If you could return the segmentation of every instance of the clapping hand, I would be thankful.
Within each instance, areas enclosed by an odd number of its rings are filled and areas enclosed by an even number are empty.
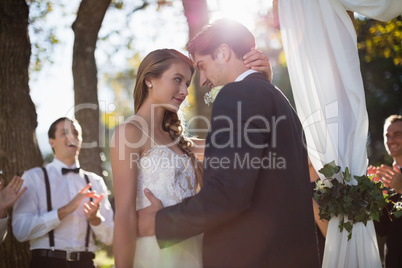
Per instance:
[[[61,220],[68,215],[75,211],[84,198],[88,197],[92,197],[96,196],[96,192],[90,191],[89,190],[92,184],[88,183],[85,187],[80,190],[77,194],[69,203],[58,210],[58,215],[60,220]]]
[[[14,176],[13,178],[8,185],[4,188],[5,181],[2,178],[0,185],[0,218],[4,218],[7,214],[7,209],[11,207],[15,202],[27,189],[27,187],[25,187],[21,190],[20,190],[22,186],[23,182],[23,180],[18,176]]]
[[[84,204],[84,212],[87,218],[88,222],[92,225],[96,226],[100,224],[101,222],[101,220],[98,214],[99,209],[100,205],[99,203],[104,197],[103,193],[99,195],[93,192],[91,192],[91,197],[95,199],[94,201],[91,201]]]
[[[153,194],[149,189],[145,189],[144,191],[145,195],[151,203],[151,205],[143,209],[138,210],[137,213],[138,221],[137,232],[139,237],[147,236],[151,236],[155,235],[155,218],[156,214],[159,210],[163,208],[163,206],[162,202],[153,195]]]
[[[384,165],[381,165],[377,170],[377,175],[384,183],[388,187],[393,189],[398,193],[402,194],[402,174],[398,171],[393,169],[392,167]]]

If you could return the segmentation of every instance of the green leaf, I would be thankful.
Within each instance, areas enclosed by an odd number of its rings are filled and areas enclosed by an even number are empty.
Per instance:
[[[348,167],[346,167],[345,172],[342,172],[343,176],[343,178],[346,182],[350,182],[351,174],[350,175]]]
[[[348,220],[345,224],[344,222],[344,228],[350,233],[351,232],[353,228],[353,224],[349,221]]]
[[[340,230],[340,232],[342,232],[344,227],[344,224],[343,219],[338,226]]]
[[[372,213],[371,215],[371,219],[376,220],[377,222],[381,221],[379,219],[379,213]]]
[[[349,233],[348,237],[348,241],[351,239],[352,233]]]
[[[326,178],[330,178],[331,177],[335,174],[336,174],[340,171],[340,167],[335,164],[335,161],[333,161],[329,163],[325,165],[323,165],[325,166],[318,171],[326,177]]]
[[[314,198],[314,200],[318,203],[320,199],[320,198],[317,192],[314,192],[314,196],[313,194]]]
[[[401,211],[397,211],[392,214],[397,218],[400,218],[402,215],[402,209]]]

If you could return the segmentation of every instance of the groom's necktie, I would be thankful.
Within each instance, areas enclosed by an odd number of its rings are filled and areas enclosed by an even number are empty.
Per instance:
[[[80,168],[69,169],[67,168],[62,168],[62,175],[64,175],[70,172],[77,173],[79,172]]]

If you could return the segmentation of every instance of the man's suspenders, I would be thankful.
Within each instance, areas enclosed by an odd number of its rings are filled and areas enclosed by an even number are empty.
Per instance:
[[[49,179],[47,171],[45,167],[42,167],[43,172],[46,186],[46,190],[47,202],[48,211],[49,213],[52,209],[51,199],[51,195]],[[54,236],[54,232],[52,229],[49,233],[49,245],[52,251],[55,249]],[[90,236],[90,231],[91,231],[89,222],[87,222],[87,228],[85,246],[85,251],[88,251],[89,240]],[[87,185],[89,182],[88,175],[84,174]],[[94,201],[92,197],[90,197],[90,201]],[[89,188],[90,191],[92,191],[92,188]]]
[[[46,185],[46,188],[47,202],[48,211],[49,213],[52,209],[51,198],[50,185],[47,171],[45,167],[42,167],[42,169],[44,173],[44,177]],[[54,238],[54,232],[52,229],[49,233],[49,245],[52,251],[53,250],[55,249]]]
[[[89,221],[87,221],[87,229],[86,236],[85,247],[85,251],[88,251],[88,247],[89,243],[90,233],[91,231]],[[86,182],[87,182],[88,185],[90,182],[87,175],[85,174],[84,174]],[[91,203],[93,200],[93,199],[91,196],[90,199]],[[92,191],[92,189],[90,186],[89,190]]]

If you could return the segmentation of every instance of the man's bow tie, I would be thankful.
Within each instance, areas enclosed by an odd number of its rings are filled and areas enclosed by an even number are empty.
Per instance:
[[[79,172],[80,168],[69,169],[67,168],[62,168],[62,175],[64,175],[68,173],[69,172],[77,173]]]

